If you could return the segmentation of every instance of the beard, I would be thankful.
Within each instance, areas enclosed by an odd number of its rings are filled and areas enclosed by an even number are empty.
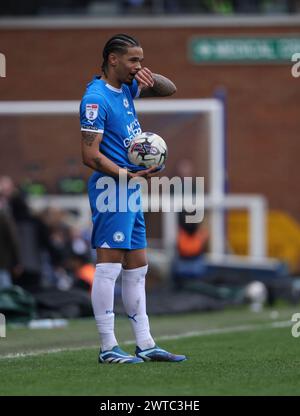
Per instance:
[[[124,84],[128,85],[128,86],[132,85],[133,81],[135,78],[135,74],[129,73],[125,80],[124,79]]]
[[[132,85],[133,81],[135,78],[129,79],[128,81],[128,77],[124,82],[124,84],[129,85],[129,86]]]

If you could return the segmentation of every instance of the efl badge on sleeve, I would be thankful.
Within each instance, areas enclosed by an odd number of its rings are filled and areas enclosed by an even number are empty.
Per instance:
[[[98,114],[98,104],[86,104],[86,118],[89,120],[95,120],[97,118]]]

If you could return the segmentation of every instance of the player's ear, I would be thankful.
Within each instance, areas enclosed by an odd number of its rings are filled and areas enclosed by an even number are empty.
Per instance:
[[[111,66],[115,67],[117,65],[118,61],[118,56],[114,53],[110,53],[108,59],[109,62]]]

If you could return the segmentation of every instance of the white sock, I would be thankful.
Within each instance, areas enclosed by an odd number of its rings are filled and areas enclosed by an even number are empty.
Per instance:
[[[121,271],[121,263],[97,263],[92,289],[91,297],[94,314],[96,321],[96,323],[100,338],[101,350],[103,351],[112,349],[118,343],[115,337],[114,330],[114,314],[113,310],[114,306],[114,295],[115,283]]]
[[[146,312],[145,280],[145,278],[147,271],[148,265],[134,269],[122,269],[122,298],[125,310],[130,320],[136,340],[136,343],[142,350],[154,347],[155,343],[150,333],[149,322]]]

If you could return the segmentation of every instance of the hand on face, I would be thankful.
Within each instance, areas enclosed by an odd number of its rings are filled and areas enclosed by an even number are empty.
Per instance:
[[[135,78],[140,86],[143,88],[144,87],[153,87],[154,83],[154,78],[153,80],[152,72],[147,68],[145,67],[140,70],[139,70],[135,76]]]

